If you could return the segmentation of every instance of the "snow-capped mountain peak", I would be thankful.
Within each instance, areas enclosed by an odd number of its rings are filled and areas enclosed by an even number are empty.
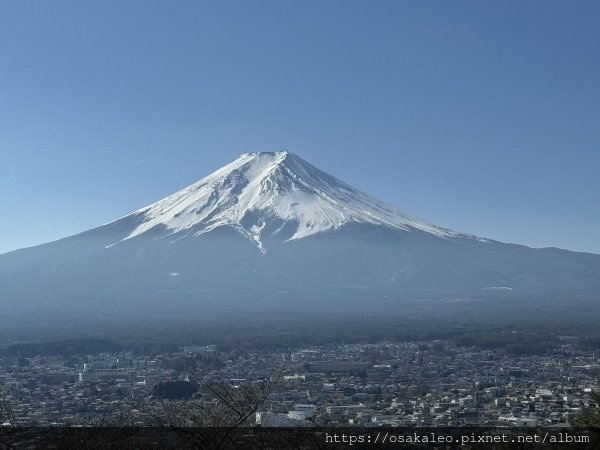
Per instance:
[[[415,218],[360,191],[318,169],[297,156],[286,151],[270,152],[244,153],[236,159],[198,182],[166,198],[133,213],[143,220],[125,239],[133,238],[157,227],[163,227],[174,235],[186,236],[190,234],[201,235],[219,227],[231,227],[254,242],[262,250],[264,236],[281,235],[287,240],[299,239],[321,232],[337,229],[348,223],[368,223],[408,231],[415,229],[446,238],[458,234]]]

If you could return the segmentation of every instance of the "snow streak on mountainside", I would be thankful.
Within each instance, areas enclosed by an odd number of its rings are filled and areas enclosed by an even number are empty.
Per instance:
[[[261,249],[264,236],[281,236],[288,240],[300,239],[321,232],[339,228],[348,223],[366,223],[408,231],[415,229],[443,238],[458,236],[455,232],[428,223],[405,214],[394,207],[387,205],[323,172],[296,156],[285,151],[264,153],[247,153],[198,182],[160,201],[134,212],[132,216],[141,217],[141,224],[123,240],[138,236],[157,227],[165,228],[172,234],[183,232],[182,237],[191,234],[198,236],[219,227],[228,226],[250,239]]]

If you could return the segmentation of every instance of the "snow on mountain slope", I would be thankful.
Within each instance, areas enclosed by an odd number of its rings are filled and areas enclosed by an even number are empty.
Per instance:
[[[142,217],[142,222],[124,240],[138,236],[156,227],[164,227],[172,234],[184,232],[184,237],[191,233],[197,236],[223,226],[231,227],[252,241],[262,250],[262,239],[267,235],[276,235],[286,228],[288,240],[300,239],[321,232],[338,228],[349,223],[368,223],[408,231],[415,229],[444,238],[458,236],[456,232],[436,226],[405,214],[397,208],[385,204],[314,167],[297,156],[285,151],[241,154],[237,159],[196,183],[160,201],[134,212],[131,216]]]

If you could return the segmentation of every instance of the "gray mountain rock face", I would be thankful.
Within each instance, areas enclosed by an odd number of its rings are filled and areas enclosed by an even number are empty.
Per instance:
[[[41,320],[93,320],[97,318],[139,321],[199,317],[212,320],[229,317],[286,317],[305,314],[404,314],[414,302],[477,303],[479,308],[521,305],[579,305],[583,312],[600,304],[600,255],[573,252],[554,248],[534,249],[463,234],[420,220],[380,201],[323,172],[289,152],[245,154],[192,186],[113,222],[58,241],[0,255],[0,299],[4,320],[13,322],[34,316]]]

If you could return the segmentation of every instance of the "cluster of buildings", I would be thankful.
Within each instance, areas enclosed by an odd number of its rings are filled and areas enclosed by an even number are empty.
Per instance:
[[[0,419],[4,426],[28,423],[42,426],[113,423],[122,419],[133,425],[145,425],[164,408],[165,399],[156,397],[152,387],[158,383],[176,380],[200,384],[212,381],[224,381],[231,389],[270,381],[277,385],[261,406],[255,422],[268,426],[321,425],[360,426],[463,426],[468,425],[565,426],[586,409],[596,406],[590,396],[592,390],[600,390],[600,361],[594,353],[578,351],[570,343],[543,356],[516,356],[455,346],[450,342],[428,341],[421,342],[362,344],[329,344],[284,353],[220,351],[214,346],[183,347],[178,353],[159,355],[143,355],[126,352],[72,356],[0,357],[0,399],[10,412]],[[203,401],[200,394],[193,401]]]
[[[318,406],[318,419],[322,424],[373,426],[454,426],[477,425],[500,426],[565,426],[586,409],[596,406],[590,396],[591,391],[600,389],[600,361],[593,353],[577,352],[569,344],[553,353],[543,356],[510,356],[488,351],[477,351],[472,348],[454,347],[448,342],[422,342],[418,343],[383,343],[372,345],[345,345],[306,350],[293,355],[297,376],[286,379],[286,386],[272,404],[274,408],[289,402],[309,401]]]

